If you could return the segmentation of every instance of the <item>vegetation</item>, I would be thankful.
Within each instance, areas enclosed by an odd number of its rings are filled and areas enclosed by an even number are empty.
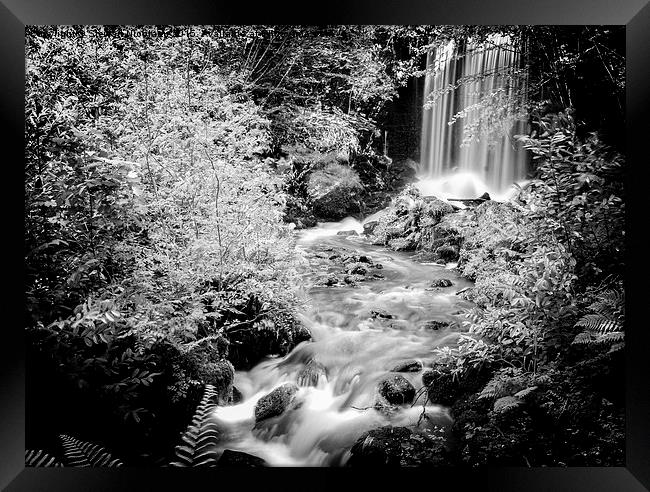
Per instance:
[[[534,179],[508,203],[488,202],[459,212],[443,200],[425,200],[412,188],[406,188],[383,214],[373,232],[373,242],[398,250],[417,250],[420,258],[451,262],[475,285],[462,295],[474,303],[457,346],[437,349],[437,362],[425,379],[430,400],[451,406],[458,445],[449,455],[455,464],[568,465],[593,466],[623,464],[623,400],[620,388],[625,329],[623,275],[625,248],[622,139],[616,129],[622,119],[623,63],[619,29],[486,26],[359,26],[31,27],[26,40],[25,196],[26,333],[28,344],[28,450],[26,463],[36,466],[118,466],[108,448],[128,464],[215,464],[211,448],[219,433],[207,415],[214,406],[232,401],[234,369],[248,369],[270,353],[284,355],[310,335],[297,318],[299,261],[292,228],[377,210],[401,185],[384,151],[381,128],[389,103],[412,76],[422,75],[426,50],[447,40],[488,39],[494,33],[511,35],[524,56],[521,69],[509,74],[514,85],[525,73],[529,83],[509,100],[485,97],[477,107],[488,119],[514,107],[529,114],[532,132],[518,137],[534,158]],[[46,402],[57,402],[48,428],[37,414]]]

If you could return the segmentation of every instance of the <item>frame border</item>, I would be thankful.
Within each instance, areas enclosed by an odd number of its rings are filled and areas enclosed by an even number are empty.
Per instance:
[[[650,372],[650,358],[646,354],[649,343],[648,331],[639,321],[645,313],[639,308],[644,292],[635,288],[636,282],[648,277],[646,263],[640,258],[632,264],[633,258],[643,251],[643,231],[633,226],[646,205],[644,184],[650,181],[641,177],[647,161],[647,116],[650,112],[650,3],[646,0],[624,0],[616,4],[610,0],[492,0],[489,5],[483,0],[411,0],[400,5],[394,0],[332,0],[324,5],[314,5],[307,15],[305,5],[287,1],[259,5],[227,3],[223,0],[187,0],[180,4],[172,0],[0,0],[0,57],[4,73],[0,81],[0,112],[3,129],[3,155],[11,185],[3,190],[5,216],[3,224],[11,238],[23,237],[23,218],[15,211],[16,202],[24,201],[24,191],[18,180],[24,181],[23,167],[16,164],[24,160],[24,26],[32,24],[292,24],[585,24],[626,24],[627,108],[626,249],[627,344],[626,381],[626,467],[576,468],[512,468],[462,469],[374,470],[370,473],[356,470],[284,469],[255,469],[254,473],[221,469],[186,472],[164,468],[82,469],[37,469],[24,467],[25,381],[22,307],[10,319],[0,341],[0,393],[4,398],[0,423],[0,487],[13,491],[32,490],[60,490],[72,491],[192,487],[201,482],[218,486],[231,480],[237,487],[255,482],[266,488],[329,488],[359,477],[365,487],[383,486],[390,476],[406,486],[416,483],[467,488],[471,490],[528,491],[650,491],[650,386],[646,377]],[[5,302],[8,307],[23,305],[23,291],[11,287],[11,280],[23,277],[23,251],[19,244],[15,261],[8,260],[17,273],[7,276]],[[43,409],[43,418],[47,418],[47,409]],[[5,157],[9,149],[13,158]]]

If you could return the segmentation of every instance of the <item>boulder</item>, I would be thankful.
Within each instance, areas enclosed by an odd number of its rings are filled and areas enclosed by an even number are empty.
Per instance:
[[[294,383],[286,383],[276,388],[268,394],[260,398],[256,403],[254,411],[256,423],[266,419],[280,415],[286,411],[295,400],[295,396],[299,389]]]
[[[410,360],[402,361],[391,369],[391,372],[418,372],[422,370],[423,366],[421,362],[417,360],[414,359]]]
[[[441,279],[437,279],[433,281],[430,285],[430,287],[437,288],[444,288],[449,287],[453,285],[450,279],[442,278]]]
[[[230,467],[263,467],[267,466],[266,461],[261,458],[254,456],[244,452],[225,449],[217,463],[217,466]]]
[[[314,214],[318,217],[329,220],[339,220],[347,216],[360,212],[360,199],[363,188],[361,181],[356,171],[346,166],[332,163],[320,170],[314,172],[308,177],[307,192],[312,202]]]
[[[369,466],[373,467],[388,466],[400,467],[405,466],[442,466],[451,464],[442,439],[435,439],[405,427],[398,427],[386,426],[364,433],[350,449],[351,456],[346,465],[351,466]]]
[[[344,231],[338,231],[337,234],[339,236],[358,236],[358,233],[354,230],[346,230]]]
[[[379,223],[380,222],[375,220],[363,224],[363,234],[366,235],[371,235]]]
[[[445,244],[435,249],[435,254],[438,259],[445,262],[453,262],[459,260],[459,250],[457,246],[448,244]]]
[[[313,359],[298,373],[297,380],[298,386],[317,386],[319,381],[321,377],[327,378],[327,369],[317,361]]]
[[[415,389],[411,383],[404,377],[398,374],[390,374],[380,381],[378,385],[379,394],[390,404],[408,404],[412,402],[415,396]]]

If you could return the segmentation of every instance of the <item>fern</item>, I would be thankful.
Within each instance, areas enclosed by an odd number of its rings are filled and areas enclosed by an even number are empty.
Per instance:
[[[25,465],[28,467],[62,467],[63,465],[58,459],[48,454],[42,450],[26,450],[25,455]]]
[[[499,398],[504,396],[508,396],[529,386],[530,376],[522,372],[521,369],[508,367],[498,371],[479,394],[479,398],[483,399],[488,398]]]
[[[124,465],[119,459],[113,458],[109,452],[99,445],[82,441],[66,435],[60,435],[64,452],[64,456],[67,466],[82,467],[119,467]]]
[[[522,404],[522,400],[514,396],[505,396],[496,400],[493,407],[493,411],[496,413],[503,413],[511,410],[516,407]]]
[[[574,326],[584,330],[577,334],[572,343],[577,344],[605,344],[622,343],[624,339],[623,327],[624,315],[624,294],[621,290],[608,289],[599,294],[596,299],[588,308],[591,312],[583,316]]]
[[[218,394],[213,385],[206,385],[203,397],[196,410],[191,423],[182,437],[182,444],[176,447],[175,451],[176,459],[170,466],[182,467],[197,466],[215,466],[217,459],[215,448],[219,440],[220,432],[218,425],[211,416],[217,405]]]

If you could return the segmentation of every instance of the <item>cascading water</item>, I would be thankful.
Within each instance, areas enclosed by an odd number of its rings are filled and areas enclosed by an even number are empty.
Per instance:
[[[447,198],[456,194],[460,198],[473,198],[486,191],[493,195],[503,194],[513,183],[525,178],[527,171],[527,155],[513,137],[526,132],[526,121],[518,109],[515,95],[525,82],[525,74],[520,68],[520,55],[508,36],[493,35],[481,44],[471,41],[459,46],[453,40],[429,52],[427,62],[428,73],[425,82],[425,107],[422,118],[421,151],[419,173],[421,190],[426,194],[436,194]]]
[[[410,427],[424,433],[448,427],[451,421],[446,409],[429,403],[423,408],[426,399],[424,395],[415,402],[401,405],[393,412],[383,412],[375,407],[380,379],[390,374],[397,364],[414,359],[424,366],[414,372],[400,372],[417,389],[422,387],[422,372],[433,359],[435,347],[455,345],[459,336],[459,310],[470,305],[458,297],[454,292],[472,284],[444,265],[418,263],[411,259],[409,253],[392,251],[371,244],[362,236],[340,236],[338,230],[363,232],[363,225],[351,217],[337,223],[327,223],[299,232],[298,247],[308,262],[304,271],[305,306],[300,313],[304,324],[312,333],[313,341],[300,343],[288,356],[265,360],[249,371],[236,371],[234,384],[242,394],[242,401],[235,405],[218,407],[214,415],[222,431],[220,448],[246,452],[262,458],[273,466],[334,466],[346,464],[352,444],[366,431],[387,425]],[[282,384],[301,384],[300,372],[314,359],[324,371],[313,385],[302,385],[296,395],[296,405],[278,416],[256,422],[254,411],[259,399]],[[362,255],[383,266],[375,279],[349,285],[331,287],[315,285],[316,278],[337,271],[333,257],[347,254]],[[443,277],[453,280],[453,288],[429,289],[432,281]],[[390,313],[390,317],[372,317],[373,309]]]

